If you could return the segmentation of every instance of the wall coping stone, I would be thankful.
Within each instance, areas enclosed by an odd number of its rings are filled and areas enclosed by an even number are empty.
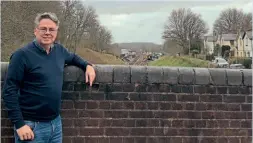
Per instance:
[[[183,67],[154,66],[140,66],[132,65],[134,66],[124,65],[101,65],[99,64],[95,66],[96,75],[95,84],[104,83],[129,83],[152,84],[171,84],[194,85],[203,85],[226,86],[252,86],[252,69],[231,69],[209,68]],[[85,82],[85,74],[80,68],[73,66],[66,66],[64,70],[64,82]],[[8,62],[1,62],[1,81],[4,81],[5,76],[7,72]]]

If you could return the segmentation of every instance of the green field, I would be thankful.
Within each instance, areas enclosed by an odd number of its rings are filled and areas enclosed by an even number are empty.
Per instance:
[[[208,64],[209,62],[207,61],[195,58],[193,58],[185,56],[164,56],[166,57],[161,57],[160,59],[153,61],[148,64],[150,66],[173,66],[178,67],[176,66],[181,67],[203,67],[207,68],[209,64]]]

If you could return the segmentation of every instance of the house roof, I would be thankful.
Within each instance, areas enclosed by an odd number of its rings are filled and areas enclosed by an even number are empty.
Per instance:
[[[246,34],[248,38],[252,40],[252,30],[248,31],[244,33],[242,38],[244,39],[244,38]]]
[[[205,39],[205,36],[200,36],[200,39],[203,40]]]
[[[248,38],[252,40],[252,31],[247,31],[246,33],[248,37]]]
[[[214,37],[212,36],[206,36],[206,41],[211,42],[213,42],[214,41]]]
[[[236,40],[237,36],[237,34],[222,34],[222,37],[224,41],[235,40]]]
[[[240,35],[242,38],[245,32],[243,31],[241,31],[241,33],[240,31],[238,35],[237,33],[237,37],[238,39]]]
[[[238,38],[241,37],[242,38],[243,37],[245,32],[243,31],[242,31],[238,33],[236,37],[236,40],[240,39]]]

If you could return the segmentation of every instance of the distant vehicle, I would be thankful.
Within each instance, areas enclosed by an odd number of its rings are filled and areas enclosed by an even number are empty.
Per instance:
[[[157,59],[160,58],[156,55],[153,55],[152,57],[153,59]]]
[[[147,55],[147,59],[150,60],[152,60],[152,55]]]
[[[121,57],[127,56],[129,53],[130,52],[126,49],[121,49],[121,55],[120,53]]]
[[[232,69],[244,69],[246,67],[241,64],[231,64],[230,67]]]
[[[147,60],[152,61],[159,59],[159,58],[165,54],[162,53],[158,53],[154,52],[154,53],[149,52],[149,54],[147,51]]]
[[[218,68],[229,68],[229,64],[225,59],[220,57],[216,57],[212,62],[217,65]]]

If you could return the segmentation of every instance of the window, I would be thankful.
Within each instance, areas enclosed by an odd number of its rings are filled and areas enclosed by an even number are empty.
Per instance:
[[[231,47],[232,46],[234,46],[234,40],[230,40]]]
[[[231,56],[234,56],[235,53],[233,52],[235,51],[231,51]]]

